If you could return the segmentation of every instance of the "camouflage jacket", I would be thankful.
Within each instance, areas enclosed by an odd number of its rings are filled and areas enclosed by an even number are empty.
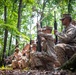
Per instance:
[[[76,27],[74,25],[70,24],[69,26],[65,28],[62,32],[57,34],[57,35],[59,38],[59,43],[63,43],[67,44],[76,45]]]
[[[46,40],[44,43],[45,45],[42,46],[45,46],[46,45],[47,50],[46,48],[46,52],[47,54],[52,57],[53,60],[56,60],[57,59],[56,54],[54,48],[55,43],[54,45],[54,38],[53,40],[52,34],[48,33],[46,33],[40,32],[39,34],[40,36],[45,38]]]

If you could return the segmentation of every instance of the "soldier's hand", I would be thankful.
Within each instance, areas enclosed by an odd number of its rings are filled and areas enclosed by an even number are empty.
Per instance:
[[[58,31],[56,30],[54,30],[54,34],[57,35],[58,33]]]
[[[39,32],[38,35],[42,37],[44,37],[44,33],[43,32]]]
[[[42,32],[42,29],[40,28],[38,28],[38,32]]]
[[[39,26],[41,25],[37,22],[36,25]]]

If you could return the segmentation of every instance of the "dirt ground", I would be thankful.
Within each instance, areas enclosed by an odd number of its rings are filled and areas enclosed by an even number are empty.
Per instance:
[[[0,75],[76,75],[76,73],[73,73],[69,71],[61,71],[63,70],[59,71],[47,71],[43,70],[45,71],[33,70],[24,70],[16,69],[14,70],[0,70]]]

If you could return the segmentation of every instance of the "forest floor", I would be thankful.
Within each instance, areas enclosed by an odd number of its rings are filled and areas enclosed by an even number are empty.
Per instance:
[[[76,73],[72,73],[71,71],[48,71],[42,70],[44,71],[36,70],[27,70],[17,69],[5,70],[7,69],[3,69],[1,70],[0,71],[0,75],[76,75]]]

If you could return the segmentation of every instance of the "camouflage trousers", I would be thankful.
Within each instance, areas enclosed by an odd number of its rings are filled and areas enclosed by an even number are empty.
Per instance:
[[[42,66],[42,62],[40,60],[36,55],[35,53],[30,53],[30,64],[32,69],[33,67],[33,69],[38,66]]]
[[[70,58],[71,58],[71,57],[76,51],[75,52],[76,48],[75,46],[72,46],[68,44],[60,43],[62,44],[57,44],[55,47],[56,54],[58,59],[61,64],[61,65],[65,62]]]
[[[51,61],[53,60],[49,57],[51,56],[47,56],[46,54],[46,56],[40,52],[38,54],[38,52],[35,54],[36,53],[32,54],[31,53],[30,60],[31,68],[33,69],[46,70],[53,70],[54,68],[53,64],[55,63]]]

